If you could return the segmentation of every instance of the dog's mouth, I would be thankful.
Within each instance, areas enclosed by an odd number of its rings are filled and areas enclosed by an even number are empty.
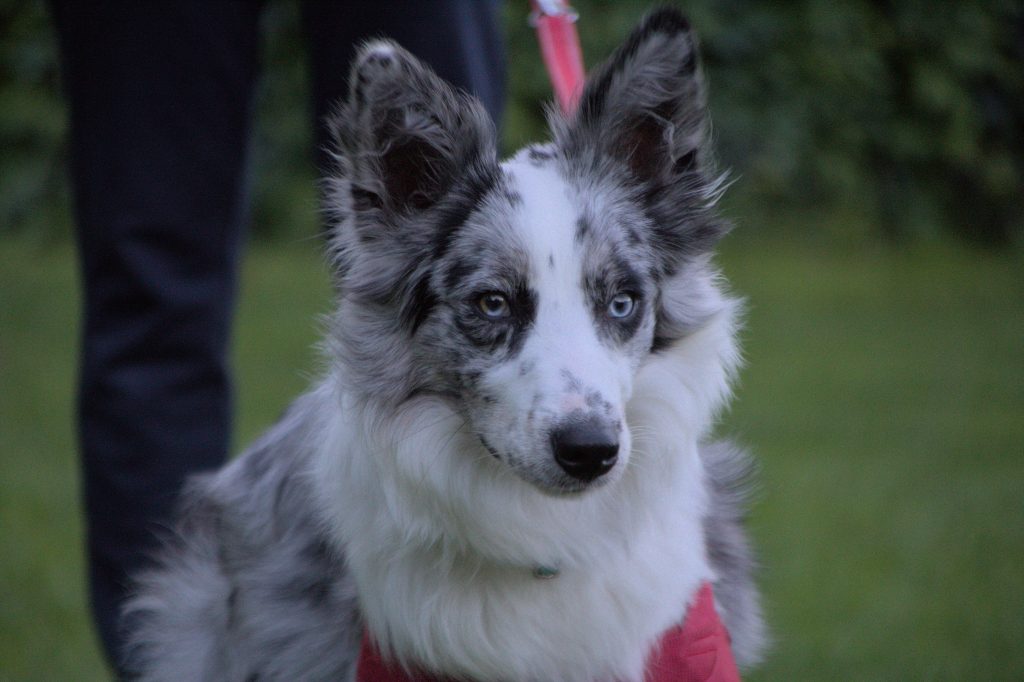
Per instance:
[[[616,457],[600,466],[601,472],[595,475],[589,471],[583,475],[578,469],[573,469],[573,465],[560,462],[557,454],[552,450],[546,453],[547,466],[517,466],[515,458],[505,456],[487,440],[483,434],[477,433],[477,437],[482,446],[491,456],[518,477],[544,493],[561,497],[581,494],[593,489],[601,487],[610,481],[612,477],[608,475],[614,466]],[[566,469],[576,471],[576,476]]]

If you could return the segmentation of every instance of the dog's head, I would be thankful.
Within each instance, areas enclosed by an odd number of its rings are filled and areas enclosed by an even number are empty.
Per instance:
[[[670,9],[651,15],[588,81],[574,116],[549,115],[554,142],[524,150],[504,164],[497,159],[494,126],[478,101],[451,88],[399,46],[379,40],[363,47],[354,66],[349,100],[336,119],[339,173],[326,186],[337,227],[333,242],[342,306],[334,337],[354,391],[378,404],[395,407],[418,396],[433,395],[450,403],[489,453],[524,479],[549,492],[575,492],[616,479],[631,458],[631,435],[626,412],[636,374],[651,358],[670,351],[701,326],[720,302],[707,263],[709,250],[726,229],[711,209],[723,185],[709,162],[707,115],[695,40],[682,16]]]

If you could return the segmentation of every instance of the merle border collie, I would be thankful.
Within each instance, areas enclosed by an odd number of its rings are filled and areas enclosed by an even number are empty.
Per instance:
[[[709,582],[740,666],[757,661],[765,641],[749,545],[742,527],[747,456],[731,444],[707,440],[737,368],[738,301],[727,294],[711,252],[728,227],[713,208],[725,185],[710,156],[708,118],[696,42],[685,19],[672,9],[649,15],[610,59],[590,75],[574,115],[550,111],[551,142],[528,147],[504,162],[497,158],[494,127],[478,100],[453,89],[401,47],[383,39],[363,45],[353,68],[349,97],[335,116],[336,169],[323,183],[332,222],[330,251],[337,303],[327,334],[328,369],[273,428],[221,471],[195,480],[184,495],[180,519],[155,568],[140,577],[126,613],[135,667],[146,680],[352,680],[366,633],[386,658],[410,669],[463,680],[525,682],[639,681],[659,635],[684,617],[700,586]]]

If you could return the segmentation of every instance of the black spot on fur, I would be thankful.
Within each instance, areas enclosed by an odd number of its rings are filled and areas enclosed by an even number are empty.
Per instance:
[[[537,293],[522,283],[515,291],[513,311],[514,327],[510,340],[508,350],[511,356],[517,355],[525,342],[528,330],[532,327],[536,314]]]
[[[530,147],[528,153],[528,160],[535,166],[540,166],[553,159],[553,154],[550,152],[540,147]]]
[[[656,336],[652,340],[650,351],[652,354],[666,349],[671,346],[676,339],[663,336]]]
[[[435,208],[436,212],[432,219],[436,226],[432,247],[432,256],[435,261],[440,260],[448,251],[458,231],[473,213],[483,202],[486,196],[495,189],[501,177],[498,168],[489,165],[469,169],[466,176]]]
[[[303,566],[308,569],[295,573],[281,585],[279,595],[282,600],[289,602],[296,599],[308,601],[311,605],[316,606],[327,604],[332,588],[332,576],[338,573],[337,561],[323,537],[313,537],[309,543],[299,551]]]
[[[676,160],[673,166],[673,173],[677,175],[681,175],[685,173],[694,172],[697,167],[697,150],[695,149],[689,151]]]
[[[500,331],[483,328],[480,322],[466,317],[460,316],[455,319],[454,324],[457,330],[474,348],[485,351],[493,347],[495,341],[495,337]]]
[[[355,100],[358,107],[362,109],[365,105],[367,100],[366,95],[366,89],[370,81],[367,75],[363,72],[359,72],[356,78],[357,80],[355,88]]]
[[[273,500],[273,507],[275,511],[280,509],[284,503],[292,485],[291,476],[289,473],[278,480],[274,493]]]
[[[521,206],[524,202],[522,195],[517,191],[510,188],[506,187],[503,193],[503,198],[507,201],[509,205],[514,207]]]
[[[310,582],[304,586],[301,591],[300,596],[315,605],[323,604],[329,598],[331,587],[331,581],[326,578],[322,578]]]
[[[564,391],[572,393],[575,392],[581,392],[583,388],[582,381],[569,370],[564,369],[560,372],[562,377],[566,382]]]
[[[351,189],[351,195],[354,209],[363,212],[382,209],[383,202],[378,194],[353,185]]]
[[[403,325],[409,330],[410,335],[415,334],[418,329],[436,306],[438,302],[438,298],[431,288],[427,276],[422,276],[413,288],[411,296],[404,306],[401,313]]]
[[[386,52],[380,51],[371,51],[366,56],[362,62],[361,67],[364,68],[368,66],[370,67],[385,68],[390,67],[393,61],[392,55]]]
[[[627,225],[625,229],[627,241],[630,246],[638,246],[644,241],[639,231],[632,225]]]
[[[226,605],[227,617],[227,625],[229,629],[234,627],[237,620],[238,585],[233,585],[227,599]]]
[[[483,435],[478,433],[477,436],[481,443],[488,452],[496,459],[501,459],[501,458],[497,451],[488,443],[486,439]]]
[[[574,237],[577,242],[582,242],[589,234],[592,228],[590,221],[586,216],[580,216],[576,222],[576,229]]]
[[[630,260],[625,257],[617,250],[613,259],[615,264],[616,276],[616,285],[621,290],[633,293],[638,295],[642,292],[643,286],[643,281],[640,275],[633,266]]]
[[[481,370],[475,369],[467,369],[460,378],[463,388],[473,385],[478,385],[482,374]]]
[[[697,54],[696,50],[692,50],[687,53],[681,66],[681,73],[685,76],[691,76],[696,72],[697,66]]]
[[[476,271],[479,266],[466,260],[460,259],[453,262],[448,268],[444,276],[444,284],[446,289],[450,291],[454,289],[463,281]]]

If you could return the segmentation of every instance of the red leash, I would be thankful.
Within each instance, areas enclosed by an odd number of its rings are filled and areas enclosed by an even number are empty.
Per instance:
[[[553,88],[562,111],[566,114],[570,114],[574,111],[582,90],[584,79],[582,52],[575,24],[578,15],[568,4],[567,0],[531,0],[532,7],[531,20],[536,29],[543,59],[552,83]]]

